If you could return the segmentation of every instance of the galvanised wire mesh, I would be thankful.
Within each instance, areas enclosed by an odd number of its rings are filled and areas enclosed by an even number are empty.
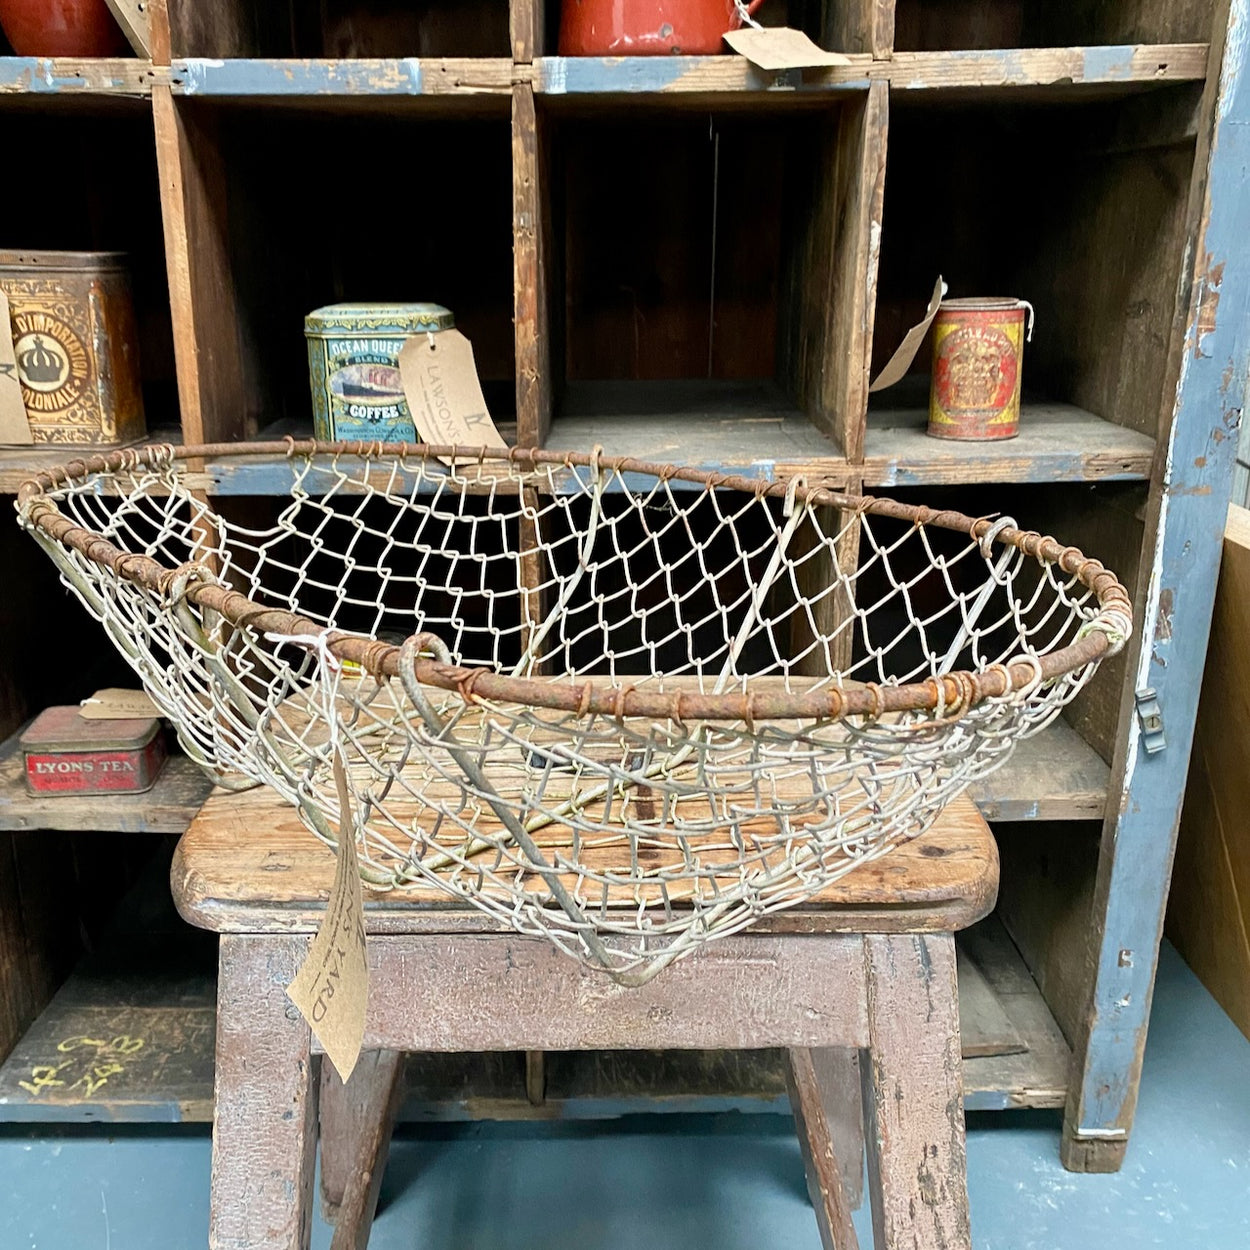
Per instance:
[[[19,517],[135,670],[191,757],[228,784],[266,783],[297,808],[312,833],[334,846],[341,820],[331,757],[341,747],[347,760],[362,876],[372,889],[410,892],[414,901],[461,899],[525,934],[539,934],[624,983],[637,984],[699,944],[809,899],[858,865],[923,832],[956,793],[1005,762],[1018,740],[1048,724],[1132,629],[1125,588],[1099,563],[1002,518],[975,518],[842,494],[797,478],[773,484],[590,454],[290,443],[273,447],[150,448],[75,462],[24,486]],[[295,485],[275,520],[255,528],[224,518],[191,489],[186,461],[286,450]]]

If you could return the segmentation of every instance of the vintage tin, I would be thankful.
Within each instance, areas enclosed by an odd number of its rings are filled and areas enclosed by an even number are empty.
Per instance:
[[[139,374],[136,326],[128,276],[121,253],[0,251],[0,287],[8,297],[19,380],[33,439],[36,444],[113,445],[129,443],[144,437],[145,426]]]
[[[933,323],[933,363],[928,434],[935,437],[965,440],[993,440],[1013,438],[1018,434],[1026,313],[1032,314],[1029,304],[1016,299],[967,298],[943,301]]]
[[[114,719],[87,719],[75,705],[46,708],[31,724],[20,737],[28,787],[33,793],[44,795],[97,793],[104,794],[132,793],[150,790],[160,772],[166,756],[160,721],[156,718]]]
[[[308,345],[315,437],[332,441],[416,442],[415,427],[404,396],[398,358],[406,339],[418,334],[434,333],[454,327],[454,317],[445,307],[430,303],[382,304],[342,303],[318,309],[306,316],[305,331]]]

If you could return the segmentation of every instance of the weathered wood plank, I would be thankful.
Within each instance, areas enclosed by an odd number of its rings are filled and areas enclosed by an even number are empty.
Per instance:
[[[971,1250],[966,1183],[966,1160],[954,941],[950,935],[866,936],[871,1054],[861,1066],[867,1117],[868,1172],[875,1244],[881,1250],[928,1246],[936,1250]]]
[[[1066,721],[1058,720],[1037,735],[1019,742],[1005,765],[969,787],[969,792],[985,819],[999,821],[1101,819],[1105,813],[1109,768],[1099,755]]]
[[[1006,1013],[976,962],[961,949],[957,953],[961,1038],[961,1052],[965,1058],[982,1057],[1020,1053],[1027,1049],[1026,1044]]]
[[[240,793],[220,792],[210,798],[180,842],[171,875],[175,899],[184,917],[197,926],[224,932],[313,931],[320,919],[333,875],[334,854],[303,827],[297,812],[265,787]],[[997,853],[988,828],[966,795],[959,797],[939,817],[930,831],[826,886],[809,904],[762,919],[761,926],[775,931],[848,932],[906,930],[909,926],[958,928],[976,921],[991,908],[997,888]],[[501,924],[427,884],[410,890],[368,894],[364,908],[369,933],[500,932]],[[543,1045],[513,1048],[552,1049]]]
[[[25,784],[23,759],[18,740],[21,731],[0,745],[0,830],[38,830],[183,833],[213,788],[213,784],[199,767],[182,755],[171,755],[152,790],[137,794],[48,796],[31,794]]]
[[[0,57],[0,95],[97,95],[141,99],[150,97],[154,75],[151,61],[132,58],[62,58]]]
[[[410,58],[394,59],[261,59],[221,60],[194,58],[180,59],[173,64],[169,83],[175,95],[256,100],[268,97],[297,97],[310,100],[347,96],[377,96],[382,97],[512,95],[512,62],[502,58]]]
[[[1005,87],[1058,87],[1074,89],[1104,85],[1138,86],[1204,80],[1210,47],[1204,43],[945,51],[928,52],[894,51],[888,77],[892,89],[901,91],[946,90],[960,88],[993,89]]]
[[[546,940],[505,935],[411,935],[369,939],[370,995],[365,1048],[428,1051],[629,1048],[650,1049],[690,1045],[734,1049],[780,1046],[866,1046],[862,944],[855,936],[815,935],[802,940],[768,935],[726,937],[669,966],[660,977],[639,988],[626,988],[576,962]],[[415,1012],[413,1003],[439,1003],[437,1012]]]
[[[153,88],[153,105],[174,343],[183,436],[188,443],[235,438],[254,432],[255,424],[245,392],[234,287],[231,274],[226,203],[226,175],[214,125],[204,115],[189,116],[174,100],[168,86]]]
[[[885,409],[869,412],[863,468],[865,487],[886,487],[1001,482],[1128,480],[1149,478],[1155,452],[1155,439],[1134,430],[1125,428],[1069,404],[1029,402],[1022,406],[1019,436],[998,442],[970,442],[933,438],[926,435],[927,411],[915,409]]]
[[[1064,1105],[1072,1054],[1037,985],[997,915],[961,932],[956,939],[960,950],[973,960],[1026,1049],[1019,1052],[981,1057],[963,1057],[965,1105],[968,1110],[1002,1110],[1022,1108],[1056,1108]]]
[[[787,1052],[786,1078],[791,1107],[803,1157],[809,1196],[815,1212],[823,1250],[859,1250],[859,1243],[851,1219],[851,1204],[843,1182],[842,1172],[811,1051],[807,1049],[792,1049]]]
[[[1209,81],[1205,104],[1208,123],[1200,135],[1186,215],[1187,263],[1193,262],[1178,288],[1162,401],[1158,488],[1152,495],[1146,523],[1146,572],[1136,634],[1128,649],[1129,670],[1094,897],[1091,989],[1074,1048],[1082,1059],[1068,1096],[1062,1154],[1068,1168],[1085,1171],[1115,1170],[1122,1162],[1136,1105],[1163,914],[1196,717],[1201,673],[1207,646],[1237,441],[1250,365],[1250,237],[1245,227],[1250,195],[1244,171],[1250,163],[1250,44],[1242,36],[1250,19],[1248,0],[1232,0],[1227,9],[1229,38],[1215,51],[1220,70]],[[1154,688],[1164,712],[1167,749],[1148,753],[1131,701],[1134,690]]]
[[[403,1091],[405,1056],[393,1051],[371,1051],[363,1053],[345,1086],[331,1064],[322,1063],[320,1116],[321,1134],[321,1189],[324,1214],[336,1226],[330,1250],[365,1250],[378,1199],[397,1110]]]
[[[223,937],[219,965],[219,1000],[228,1006],[218,1021],[209,1237],[210,1250],[308,1250],[312,1221],[319,1085],[314,1076],[308,1024],[284,995],[307,945],[302,939]]]
[[[151,58],[151,38],[149,28],[149,19],[146,0],[106,0],[109,9],[137,56]]]
[[[550,221],[552,190],[548,171],[546,122],[536,114],[533,90],[526,82],[513,87],[512,128],[514,252],[514,305],[516,377],[517,443],[522,446],[544,446],[551,423],[553,399],[550,280],[553,259]]]
[[[781,105],[802,96],[865,91],[873,65],[871,56],[856,56],[848,65],[802,71],[763,71],[743,57],[735,55],[655,57],[541,57],[534,63],[534,90],[541,95],[569,98],[608,96],[711,96],[746,93],[764,103]]]

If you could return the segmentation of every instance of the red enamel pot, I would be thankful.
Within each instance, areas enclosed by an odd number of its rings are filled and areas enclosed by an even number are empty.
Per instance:
[[[705,55],[721,52],[723,35],[742,26],[740,11],[733,0],[563,0],[559,41],[559,54],[567,56]],[[746,11],[753,14],[764,0],[751,0]]]
[[[130,52],[129,45],[104,0],[0,0],[0,26],[16,54],[24,56],[59,57],[94,57],[123,55]]]

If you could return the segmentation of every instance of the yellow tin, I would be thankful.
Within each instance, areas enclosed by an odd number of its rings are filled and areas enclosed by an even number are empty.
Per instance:
[[[942,301],[933,326],[933,362],[928,433],[933,437],[982,441],[1015,438],[1019,428],[1023,346],[1026,339],[1026,312],[1031,319],[1031,307],[1024,300],[999,298],[966,298]]]
[[[30,429],[36,444],[113,445],[132,442],[145,436],[145,424],[139,376],[136,326],[128,276],[121,253],[104,253],[0,250],[0,287],[8,298],[17,370]]]

